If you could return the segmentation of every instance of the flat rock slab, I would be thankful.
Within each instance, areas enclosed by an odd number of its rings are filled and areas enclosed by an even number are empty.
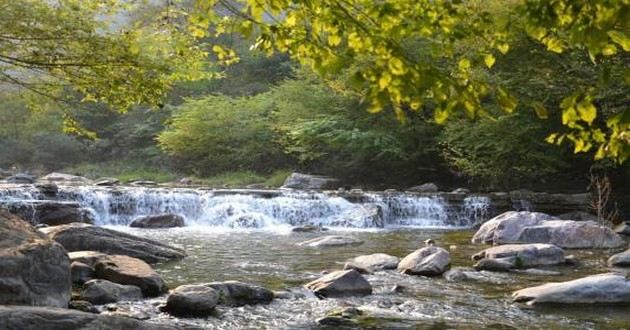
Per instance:
[[[512,297],[515,302],[524,302],[529,305],[548,304],[625,304],[630,303],[630,280],[624,275],[611,273],[590,276],[566,282],[549,283],[539,286],[519,290],[513,293]]]
[[[104,315],[84,312],[76,310],[46,307],[16,306],[0,306],[0,329],[7,330],[89,330],[118,329],[151,330],[176,330],[181,328],[176,326],[154,323],[149,323],[126,317]]]
[[[512,265],[512,268],[528,268],[540,266],[544,266],[561,264],[565,262],[565,252],[560,248],[551,244],[507,244],[486,249],[474,255],[472,260],[493,259],[503,261]]]
[[[149,297],[154,297],[166,292],[168,289],[162,278],[146,263],[139,259],[122,255],[112,255],[100,259],[94,264],[96,278],[108,280],[115,283],[136,286],[140,288],[144,296]]]
[[[219,304],[229,306],[235,307],[247,305],[265,304],[269,303],[273,300],[274,296],[273,292],[263,287],[237,281],[226,281],[224,282],[214,282],[202,284],[205,286],[216,290],[219,294]]]
[[[71,293],[71,285],[70,262],[63,247],[39,232],[27,222],[4,210],[0,209],[0,304],[7,304],[48,306],[65,308],[69,304]],[[0,322],[0,329],[3,328]]]
[[[435,246],[428,246],[415,251],[404,258],[400,261],[397,267],[398,271],[404,274],[427,276],[438,276],[445,272],[450,267],[450,254],[442,248]]]
[[[60,243],[68,252],[79,251],[96,251],[108,254],[112,254],[125,255],[141,259],[149,263],[154,263],[180,259],[185,256],[185,252],[181,250],[156,241],[101,227],[75,223],[39,229],[43,232],[50,238]]]
[[[97,280],[90,280],[84,284],[84,288],[80,298],[93,304],[104,304],[116,302],[124,300],[138,300],[143,298],[142,292],[139,287],[131,285],[124,285],[115,283],[105,280],[95,279]]]
[[[626,250],[626,251],[616,254],[612,256],[608,259],[608,265],[611,267],[630,267],[630,249]]]
[[[397,257],[389,255],[382,253],[375,253],[377,254],[364,255],[353,258],[347,261],[344,267],[345,270],[350,269],[354,269],[362,273],[372,273],[376,271],[388,269],[395,269],[398,265],[400,259]]]
[[[321,298],[329,298],[351,296],[362,296],[372,294],[372,287],[370,284],[360,273],[353,269],[349,270],[335,271],[305,285],[305,288],[313,292],[317,296]]]
[[[164,309],[171,314],[178,316],[187,316],[200,317],[207,316],[213,313],[219,301],[220,294],[216,290],[204,285],[182,285],[173,290],[170,294],[167,299],[166,305]]]
[[[343,236],[329,235],[298,243],[299,246],[312,247],[318,248],[331,247],[352,245],[356,245],[363,244],[363,241],[360,240],[353,237],[347,236]]]

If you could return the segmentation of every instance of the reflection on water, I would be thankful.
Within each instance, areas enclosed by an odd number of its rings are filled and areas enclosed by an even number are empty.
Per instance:
[[[354,236],[366,242],[362,245],[323,249],[299,247],[296,243],[319,236],[319,233],[291,233],[288,229],[277,231],[218,231],[203,226],[166,230],[140,230],[122,229],[138,235],[149,237],[184,248],[190,256],[180,261],[157,265],[156,269],[172,287],[182,284],[214,281],[237,280],[262,285],[274,290],[292,291],[291,299],[277,299],[269,305],[234,308],[219,308],[216,315],[207,319],[176,319],[158,312],[154,304],[144,301],[142,308],[151,311],[153,321],[174,322],[205,328],[228,329],[287,329],[316,327],[315,320],[334,307],[351,305],[358,306],[373,318],[360,326],[366,328],[437,329],[512,329],[617,329],[630,327],[630,314],[627,307],[592,308],[561,307],[534,309],[512,304],[510,298],[511,291],[552,281],[562,281],[605,271],[606,251],[572,251],[583,263],[578,267],[563,266],[552,268],[564,274],[552,277],[518,274],[499,274],[500,283],[449,282],[442,278],[430,278],[402,275],[393,271],[381,272],[367,276],[374,289],[374,294],[368,297],[319,300],[301,288],[303,284],[320,276],[323,270],[340,269],[346,259],[359,255],[381,252],[402,257],[423,245],[424,240],[431,238],[439,245],[450,250],[454,266],[472,266],[470,256],[485,247],[470,244],[471,231],[403,229],[384,231],[350,231],[329,233]],[[397,284],[404,290],[394,292],[390,289]],[[163,297],[153,302],[163,301]]]

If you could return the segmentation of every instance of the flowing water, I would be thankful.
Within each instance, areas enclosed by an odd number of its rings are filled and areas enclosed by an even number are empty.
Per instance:
[[[606,271],[605,262],[611,251],[570,250],[583,263],[578,266],[558,266],[549,269],[561,272],[560,276],[541,276],[511,273],[489,273],[483,282],[450,282],[441,277],[431,278],[402,275],[390,270],[365,276],[374,288],[374,294],[364,297],[320,300],[302,288],[304,284],[321,276],[323,271],[341,269],[345,260],[362,254],[383,253],[403,257],[423,245],[423,241],[429,238],[450,251],[453,267],[468,267],[472,265],[470,256],[485,247],[469,243],[473,231],[467,228],[473,221],[487,216],[488,200],[481,196],[468,196],[461,205],[450,205],[441,198],[400,194],[366,193],[356,202],[331,193],[217,191],[197,189],[61,187],[59,199],[78,203],[93,214],[98,224],[181,247],[189,254],[185,259],[154,266],[172,288],[184,284],[229,280],[238,280],[285,292],[286,299],[275,299],[271,304],[234,308],[218,307],[216,314],[208,318],[179,319],[160,312],[157,306],[165,301],[163,297],[137,302],[117,303],[116,308],[149,318],[150,322],[173,323],[194,328],[225,329],[303,329],[318,328],[316,320],[332,309],[343,306],[357,306],[368,316],[359,323],[361,328],[382,329],[630,329],[630,307],[575,307],[531,308],[511,303],[510,294],[515,290],[552,281],[563,281]],[[135,229],[125,226],[137,216],[156,213],[176,213],[185,216],[188,227],[169,229]],[[299,242],[329,234],[350,235],[365,242],[361,245],[319,249],[297,246]],[[18,203],[45,197],[30,187],[0,188],[0,203]],[[324,233],[292,233],[291,226],[304,224],[334,226],[331,231]],[[369,206],[378,206],[377,221]]]

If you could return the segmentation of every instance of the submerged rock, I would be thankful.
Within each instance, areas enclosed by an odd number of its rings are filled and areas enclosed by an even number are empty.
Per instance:
[[[503,284],[507,283],[512,282],[512,279],[505,274],[499,274],[494,272],[484,271],[477,271],[471,268],[456,267],[449,270],[442,275],[447,281],[452,282],[463,282],[468,281],[473,282],[486,283]]]
[[[326,231],[329,229],[324,227],[311,225],[306,225],[304,226],[300,226],[292,228],[292,232],[315,232]]]
[[[162,278],[146,263],[139,259],[122,255],[112,255],[99,259],[95,264],[95,273],[97,278],[101,279],[105,279],[115,283],[138,286],[141,289],[144,296],[153,297],[165,293],[168,289]]]
[[[486,249],[472,256],[472,258],[479,261],[488,260],[492,260],[497,263],[487,262],[482,262],[475,266],[475,269],[496,270],[496,265],[500,265],[508,264],[512,266],[508,268],[530,268],[540,266],[544,266],[561,264],[565,262],[565,255],[563,250],[555,245],[547,244],[507,244]],[[504,270],[503,265],[499,269]]]
[[[62,246],[43,235],[25,221],[0,208],[0,305],[35,305],[40,306],[67,307],[71,296],[71,284],[70,263],[65,251]],[[0,329],[2,324],[0,317]]]
[[[623,252],[616,254],[612,256],[608,259],[608,265],[611,267],[630,267],[630,249]]]
[[[143,216],[135,219],[130,223],[129,227],[144,228],[166,228],[181,227],[185,226],[185,222],[184,218],[180,215],[174,214],[160,214],[154,215]]]
[[[180,329],[179,327],[171,325],[145,322],[126,317],[114,316],[83,312],[78,310],[44,307],[18,306],[0,306],[0,324],[3,329],[10,330],[71,329],[91,330],[112,329],[156,330],[171,330]]]
[[[545,304],[625,304],[630,303],[630,279],[621,274],[608,273],[589,276],[571,281],[554,283],[549,283],[539,286],[527,288],[514,292],[512,295],[514,302],[525,302],[530,305]]]
[[[442,275],[450,266],[450,255],[448,251],[436,246],[428,246],[415,251],[404,258],[398,264],[397,269],[402,273],[411,275],[434,276]]]
[[[565,248],[616,248],[626,244],[620,236],[608,228],[591,221],[557,220],[550,216],[543,213],[529,212],[518,212],[510,211],[496,217],[483,224],[473,237],[472,243],[487,243],[497,245],[515,243],[544,243],[553,244]]]
[[[182,259],[185,255],[184,251],[161,243],[156,241],[101,227],[82,224],[69,224],[39,229],[52,239],[60,243],[68,251],[96,251],[111,254],[127,255],[133,257],[138,258],[150,263],[162,262],[177,259]]]
[[[347,236],[341,236],[329,235],[298,243],[299,246],[313,247],[317,248],[328,247],[342,246],[351,245],[356,245],[363,244],[363,241],[360,240],[353,237]]]
[[[115,283],[105,280],[95,279],[97,280],[90,280],[84,284],[84,288],[80,298],[93,304],[103,304],[117,302],[123,300],[138,300],[143,298],[141,289],[139,287],[131,285],[124,285]]]
[[[298,173],[293,173],[287,177],[284,183],[281,188],[287,188],[305,190],[310,190],[333,189],[337,187],[338,180],[330,177],[314,175]]]
[[[321,298],[328,298],[350,296],[362,296],[372,294],[372,287],[370,284],[360,273],[353,269],[349,270],[335,271],[305,285],[305,288],[313,292],[317,296]]]
[[[354,269],[362,273],[372,273],[376,271],[388,269],[396,269],[399,262],[399,258],[397,257],[381,253],[375,253],[377,254],[364,255],[353,258],[347,261],[347,262],[344,266],[344,270],[350,269]]]
[[[207,316],[213,313],[217,304],[219,303],[219,294],[216,290],[204,285],[182,285],[173,290],[168,297],[164,310],[171,314],[178,316],[191,316],[202,317]]]
[[[273,300],[274,295],[273,292],[263,287],[249,284],[237,281],[226,281],[224,282],[214,282],[202,284],[205,286],[216,290],[219,294],[219,304],[236,307],[246,305],[264,304],[269,303]]]

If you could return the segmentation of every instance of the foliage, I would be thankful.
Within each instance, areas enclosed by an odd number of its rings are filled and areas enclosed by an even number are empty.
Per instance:
[[[117,178],[122,182],[128,182],[134,180],[149,180],[157,182],[169,182],[173,181],[177,178],[176,174],[169,170],[153,167],[140,163],[114,161],[116,162],[98,163],[92,163],[90,162],[80,163],[65,167],[62,171],[68,173],[72,173],[76,175],[80,175],[92,179],[96,179],[104,177],[112,177]]]

